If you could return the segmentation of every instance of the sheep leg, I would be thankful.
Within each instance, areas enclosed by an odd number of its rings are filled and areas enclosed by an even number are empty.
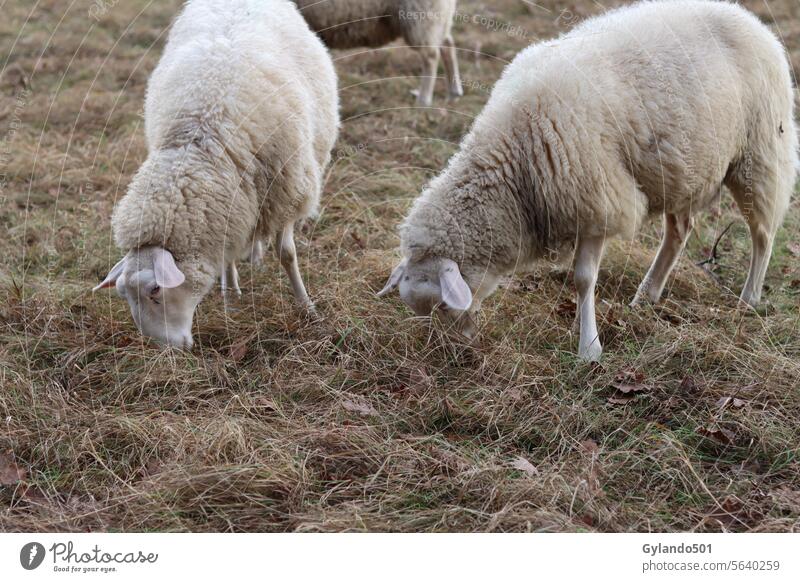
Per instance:
[[[235,261],[232,261],[226,265],[222,272],[221,279],[221,288],[223,297],[227,297],[229,291],[233,291],[236,295],[241,296],[242,292],[239,286],[239,279],[237,266]]]
[[[250,260],[251,264],[255,265],[259,265],[263,262],[264,254],[264,245],[261,239],[256,238],[252,241],[250,253]]]
[[[694,223],[693,218],[687,214],[676,215],[672,214],[664,214],[664,229],[661,244],[653,263],[641,283],[631,304],[632,308],[639,305],[645,298],[653,303],[657,303],[660,299],[667,279],[685,246]]]
[[[761,221],[750,219],[749,224],[752,243],[752,251],[750,267],[747,279],[740,296],[741,304],[756,307],[760,301],[764,280],[772,252],[774,234],[769,231]]]
[[[456,47],[452,36],[448,35],[445,39],[440,51],[448,82],[449,92],[450,99],[455,99],[463,96],[463,91],[458,64]]]
[[[294,239],[294,224],[292,223],[284,227],[283,231],[276,236],[276,250],[279,259],[290,280],[294,296],[300,305],[313,314],[315,311],[314,306],[308,295],[299,270]]]
[[[417,98],[417,105],[425,107],[429,107],[432,103],[435,84],[437,78],[439,57],[439,50],[432,48],[425,48],[420,51],[423,57],[424,63],[424,67],[421,84]]]
[[[580,238],[575,252],[574,269],[574,280],[576,285],[580,332],[578,356],[585,361],[598,361],[602,353],[602,348],[597,330],[595,310],[595,299],[594,294],[605,241],[603,237]]]

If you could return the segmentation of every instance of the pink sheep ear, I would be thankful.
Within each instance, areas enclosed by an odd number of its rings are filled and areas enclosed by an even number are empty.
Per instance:
[[[408,261],[405,257],[394,269],[383,289],[377,293],[377,297],[382,297],[388,294],[396,288],[405,272]]]
[[[464,280],[456,263],[449,259],[443,259],[440,269],[440,283],[443,302],[449,307],[456,310],[464,311],[468,310],[471,305],[473,297],[470,288]]]
[[[182,284],[185,280],[185,276],[176,265],[173,255],[168,251],[160,247],[156,247],[153,252],[154,264],[154,272],[157,285],[163,288],[175,288]]]
[[[115,286],[118,278],[120,277],[124,270],[128,257],[126,255],[113,267],[103,281],[92,289],[92,293],[99,290]]]

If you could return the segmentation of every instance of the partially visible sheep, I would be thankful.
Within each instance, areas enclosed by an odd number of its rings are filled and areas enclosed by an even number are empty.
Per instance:
[[[794,119],[791,77],[785,52],[773,34],[750,13],[734,4],[689,0],[634,4],[586,22],[564,37],[527,48],[505,70],[488,103],[445,171],[428,185],[401,227],[403,258],[380,295],[399,286],[401,298],[418,314],[428,314],[438,305],[468,333],[473,331],[472,315],[502,278],[541,258],[554,258],[573,245],[580,331],[579,357],[596,361],[602,353],[595,320],[594,291],[604,247],[610,236],[631,237],[648,215],[664,214],[664,233],[660,249],[633,302],[657,301],[692,228],[694,214],[711,204],[723,183],[728,186],[751,230],[753,249],[749,275],[741,295],[742,304],[758,303],[774,237],[787,208],[795,180],[798,142]]]
[[[253,242],[272,236],[298,302],[312,308],[298,268],[293,235],[294,223],[316,212],[322,186],[322,180],[339,127],[336,75],[328,52],[289,0],[190,0],[174,24],[162,57],[149,82],[144,113],[149,154],[113,213],[112,224],[115,241],[126,254],[96,289],[113,286],[128,300],[135,322],[144,335],[173,346],[192,347],[191,328],[195,308],[222,272],[224,287],[239,288],[234,262],[252,249]]]
[[[463,95],[455,45],[451,33],[453,17],[456,9],[456,0],[295,0],[307,22],[320,36],[328,47],[338,49],[362,47],[379,47],[401,38],[420,53],[424,61],[422,80],[416,102],[423,106],[431,106],[438,69],[439,54],[441,54],[447,78],[450,98],[456,98]]]

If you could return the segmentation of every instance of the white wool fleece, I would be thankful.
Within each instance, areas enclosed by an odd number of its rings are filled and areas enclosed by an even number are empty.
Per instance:
[[[196,0],[189,2],[172,27],[164,53],[148,84],[145,112],[148,157],[132,181],[126,196],[117,204],[112,221],[114,237],[119,248],[126,252],[150,245],[162,246],[172,253],[188,280],[218,276],[225,257],[240,258],[254,237],[267,238],[284,226],[311,215],[317,210],[324,173],[339,127],[337,85],[334,69],[326,48],[310,30],[292,3],[287,0]]]
[[[730,188],[754,235],[754,265],[741,299],[753,305],[758,299],[773,237],[789,204],[797,166],[797,145],[791,77],[785,52],[775,36],[752,14],[732,3],[708,1],[678,0],[641,3],[615,10],[585,22],[558,39],[534,45],[521,52],[505,70],[487,104],[444,171],[425,188],[401,226],[402,250],[408,267],[442,259],[454,260],[475,296],[473,310],[494,290],[499,279],[541,258],[553,258],[582,240],[594,241],[582,255],[587,292],[592,290],[605,238],[616,236],[631,237],[647,216],[665,214],[672,225],[667,248],[648,276],[657,280],[657,286],[642,285],[655,300],[690,228],[692,215],[710,205],[723,183]]]

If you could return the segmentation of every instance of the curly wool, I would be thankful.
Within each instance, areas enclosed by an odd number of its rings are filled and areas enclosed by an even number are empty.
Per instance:
[[[797,166],[797,135],[794,121],[792,88],[786,55],[774,35],[748,11],[724,2],[682,0],[636,4],[589,20],[561,38],[528,47],[507,67],[480,116],[443,173],[433,180],[415,203],[401,228],[402,250],[412,261],[442,256],[456,261],[473,289],[484,271],[500,276],[572,246],[578,236],[631,236],[648,215],[702,210],[714,200],[722,183],[728,185],[741,208],[777,225],[787,209]]]
[[[439,47],[450,31],[457,0],[295,0],[306,20],[330,48],[343,49],[362,47],[380,47],[402,37],[410,47]]]
[[[164,53],[148,84],[145,112],[148,157],[131,182],[126,196],[117,205],[112,220],[115,243],[124,251],[151,245],[164,246],[192,274],[187,261],[203,265],[202,270],[218,274],[225,257],[240,257],[254,236],[266,237],[316,211],[322,187],[322,180],[339,127],[337,86],[335,72],[328,51],[308,27],[293,4],[287,0],[195,0],[188,3],[173,25]]]

